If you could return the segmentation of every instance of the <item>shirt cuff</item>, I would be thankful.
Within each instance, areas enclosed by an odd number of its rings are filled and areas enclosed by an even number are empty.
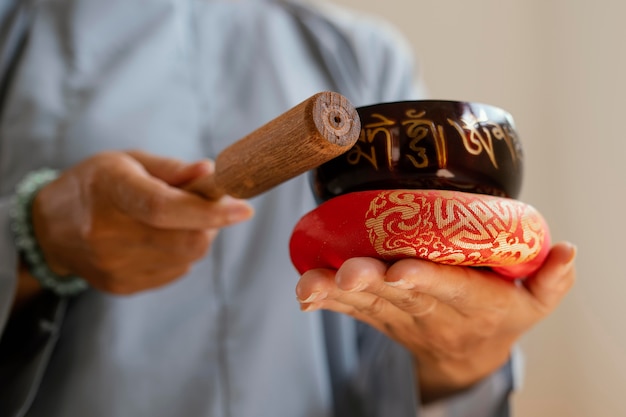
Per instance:
[[[509,361],[499,370],[471,388],[460,393],[420,408],[419,417],[510,417],[509,395],[515,390],[521,387],[523,375],[523,356],[518,347],[514,347]]]

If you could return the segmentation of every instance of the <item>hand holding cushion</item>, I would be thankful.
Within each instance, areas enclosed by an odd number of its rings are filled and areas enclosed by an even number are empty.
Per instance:
[[[409,258],[391,264],[372,258],[350,258],[338,269],[312,269],[303,274],[296,289],[303,311],[323,309],[349,315],[374,327],[407,348],[415,358],[416,370],[422,403],[435,400],[471,386],[501,367],[509,359],[512,346],[521,335],[552,312],[575,282],[575,247],[566,243],[559,243],[552,248],[539,270],[520,285],[508,280],[496,279],[494,273],[483,269],[444,265],[433,262]]]

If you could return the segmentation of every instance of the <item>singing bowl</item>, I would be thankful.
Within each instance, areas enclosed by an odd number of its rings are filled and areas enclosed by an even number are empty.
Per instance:
[[[491,105],[457,101],[423,100],[386,103],[357,108],[362,127],[360,136],[356,144],[347,152],[312,171],[312,184],[315,195],[319,202],[354,191],[385,189],[446,189],[517,198],[520,192],[523,170],[523,153],[512,116],[507,111]]]
[[[290,241],[290,253],[293,264],[300,273],[313,268],[339,268],[346,259],[353,257],[376,257],[390,262],[411,257],[447,264],[490,268],[505,278],[521,278],[533,274],[543,262],[549,250],[550,234],[546,221],[535,208],[518,200],[523,175],[523,153],[512,116],[502,109],[485,104],[451,101],[424,100],[386,103],[357,108],[361,123],[360,138],[350,150],[313,170],[310,177],[314,195],[321,205],[304,216],[295,227]]]

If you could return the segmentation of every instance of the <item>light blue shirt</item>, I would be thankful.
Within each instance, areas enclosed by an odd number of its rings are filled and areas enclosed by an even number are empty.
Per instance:
[[[62,170],[102,150],[136,148],[189,161],[216,156],[224,147],[317,92],[331,90],[345,94],[356,106],[421,97],[421,86],[415,84],[413,65],[406,43],[383,23],[324,4],[271,1],[151,0],[36,0],[6,3],[0,7],[2,30],[0,34],[0,326],[7,321],[16,280],[17,256],[8,228],[7,207],[16,182],[31,170],[46,166]],[[404,349],[372,329],[349,318],[330,313],[301,313],[293,290],[299,277],[288,257],[288,242],[293,225],[315,205],[306,174],[250,201],[256,209],[255,220],[223,230],[204,259],[197,263],[189,274],[163,288],[123,297],[90,290],[67,303],[55,303],[37,328],[45,341],[22,363],[14,363],[18,371],[10,382],[0,378],[0,416],[58,417],[192,416],[235,417],[417,416],[419,409],[410,356]],[[477,387],[441,405],[442,416],[505,416],[507,394],[512,387],[508,366]]]

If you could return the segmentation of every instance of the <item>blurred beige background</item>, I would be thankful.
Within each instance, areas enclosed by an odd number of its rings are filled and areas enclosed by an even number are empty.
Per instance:
[[[622,265],[626,260],[624,240],[626,236],[626,131],[626,2],[613,0],[334,0],[339,3],[381,15],[396,25],[412,44],[417,55],[432,98],[480,101],[506,108],[513,114],[525,148],[526,168],[522,199],[536,206],[548,220],[555,240],[570,240],[578,246],[578,280],[574,289],[556,312],[530,332],[522,341],[527,361],[525,384],[514,400],[515,416],[552,417],[626,416],[626,301],[626,280]]]

